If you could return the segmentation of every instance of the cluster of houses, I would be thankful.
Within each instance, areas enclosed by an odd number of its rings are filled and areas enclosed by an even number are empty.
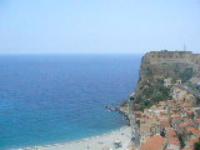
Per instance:
[[[144,110],[144,112],[138,111],[135,112],[136,119],[139,125],[140,133],[140,150],[193,150],[195,143],[200,142],[200,108],[195,106],[197,105],[188,101],[184,99],[177,99],[162,101],[155,105],[150,108]]]
[[[173,81],[172,78],[168,78],[164,79],[164,86],[166,87],[170,87],[174,85],[181,85],[182,84],[182,80],[179,80]]]

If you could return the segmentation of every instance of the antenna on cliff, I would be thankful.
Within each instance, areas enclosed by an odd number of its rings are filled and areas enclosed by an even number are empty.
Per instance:
[[[186,51],[186,44],[184,42],[183,51]]]

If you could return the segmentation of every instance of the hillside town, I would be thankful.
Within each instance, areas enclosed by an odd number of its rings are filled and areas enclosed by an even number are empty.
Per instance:
[[[140,150],[195,150],[199,148],[200,142],[200,107],[198,107],[196,98],[186,87],[182,85],[181,80],[176,80],[176,84],[172,85],[170,79],[165,79],[164,86],[172,86],[172,99],[158,102],[160,103],[155,104],[149,108],[145,108],[144,111],[134,111],[135,119],[139,128],[140,136],[140,144],[139,148],[135,148],[134,143],[131,150],[139,149]]]

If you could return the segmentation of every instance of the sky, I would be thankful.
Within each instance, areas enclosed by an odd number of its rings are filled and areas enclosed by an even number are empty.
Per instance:
[[[9,53],[37,53],[93,53],[143,53],[147,51],[154,50],[168,49],[169,50],[183,50],[184,45],[185,43],[187,49],[196,52],[200,52],[200,0],[0,0],[0,54]]]

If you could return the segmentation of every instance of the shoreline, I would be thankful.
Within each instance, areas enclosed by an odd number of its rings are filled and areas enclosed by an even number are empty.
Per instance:
[[[123,150],[127,149],[130,143],[131,135],[131,131],[130,126],[122,126],[121,128],[117,129],[114,130],[104,134],[90,137],[68,142],[47,145],[37,146],[33,146],[22,148],[15,149],[18,150],[64,150],[68,149],[73,150],[112,150],[116,149],[119,150]],[[121,147],[116,148],[117,145],[121,145]]]

